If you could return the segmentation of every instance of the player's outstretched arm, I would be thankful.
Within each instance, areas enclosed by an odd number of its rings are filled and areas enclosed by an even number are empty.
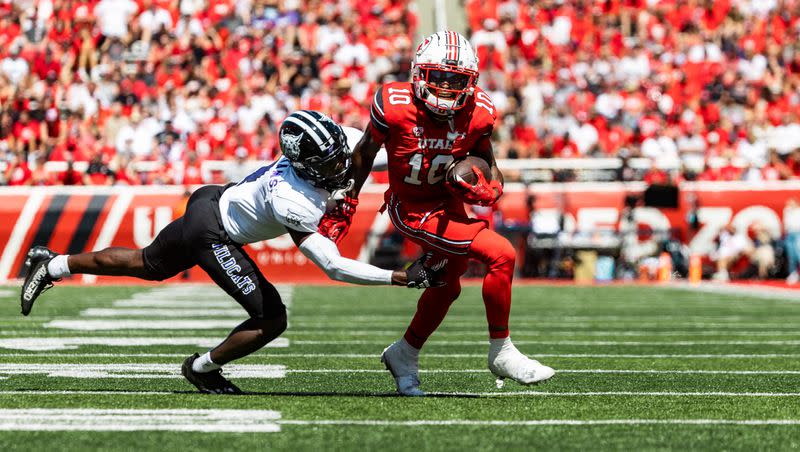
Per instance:
[[[410,266],[408,270],[386,270],[341,256],[335,244],[329,239],[318,233],[311,233],[289,230],[290,235],[297,246],[305,256],[326,273],[328,277],[334,280],[361,285],[396,285],[419,288],[436,287],[443,285],[442,279],[444,263],[429,266],[425,256]]]

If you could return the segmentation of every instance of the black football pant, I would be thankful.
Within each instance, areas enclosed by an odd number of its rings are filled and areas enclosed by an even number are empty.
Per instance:
[[[273,319],[286,315],[286,310],[276,289],[263,275],[256,264],[240,245],[229,238],[223,227],[219,207],[220,196],[228,186],[212,186],[203,187],[194,192],[190,198],[184,216],[177,219],[164,228],[150,245],[143,249],[144,265],[150,279],[160,281],[174,276],[196,265],[200,266],[218,286],[240,303],[252,318]]]

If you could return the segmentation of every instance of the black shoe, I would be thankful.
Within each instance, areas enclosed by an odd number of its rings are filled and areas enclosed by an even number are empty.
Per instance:
[[[46,290],[53,287],[53,282],[58,281],[50,276],[47,269],[48,263],[58,254],[42,246],[37,246],[30,249],[25,262],[26,270],[25,278],[21,292],[21,313],[26,316],[29,314],[36,299]]]
[[[231,395],[242,394],[242,391],[234,384],[222,376],[221,369],[202,373],[193,371],[192,365],[195,360],[199,358],[199,354],[195,353],[184,361],[182,368],[182,373],[185,378],[196,387],[200,392],[210,394],[229,394]]]

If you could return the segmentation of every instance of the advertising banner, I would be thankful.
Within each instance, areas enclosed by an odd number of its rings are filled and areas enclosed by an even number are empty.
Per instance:
[[[0,190],[0,242],[3,246],[0,262],[0,280],[7,281],[21,277],[26,250],[35,245],[46,245],[58,252],[71,254],[113,246],[140,248],[147,246],[159,231],[182,213],[186,198],[182,187],[5,187]],[[648,225],[656,231],[677,228],[694,251],[703,254],[709,252],[720,229],[729,223],[746,228],[758,221],[778,238],[783,232],[784,209],[789,198],[800,198],[800,181],[789,181],[748,185],[740,183],[686,183],[681,186],[678,208],[670,209],[638,206],[632,210],[634,221]],[[503,219],[523,225],[529,220],[531,199],[536,210],[557,212],[564,215],[565,231],[589,233],[618,230],[627,197],[641,195],[646,187],[640,183],[575,183],[571,184],[541,184],[509,186],[499,206]],[[248,245],[246,249],[261,267],[268,279],[275,282],[323,282],[327,278],[298,251],[286,235],[272,240]],[[383,201],[383,187],[372,187],[363,194],[348,237],[339,245],[343,256],[367,260],[391,225],[386,216],[378,213]],[[134,278],[96,277],[85,275],[72,279],[86,283],[135,282]],[[208,281],[208,277],[197,267],[187,274],[174,277],[174,281]],[[686,218],[697,217],[696,228],[690,228]]]

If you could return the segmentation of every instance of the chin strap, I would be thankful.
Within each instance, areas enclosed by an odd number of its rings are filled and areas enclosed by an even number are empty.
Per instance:
[[[329,192],[331,193],[329,199],[336,201],[342,200],[346,197],[348,192],[353,188],[354,184],[354,179],[349,179],[345,187]]]

